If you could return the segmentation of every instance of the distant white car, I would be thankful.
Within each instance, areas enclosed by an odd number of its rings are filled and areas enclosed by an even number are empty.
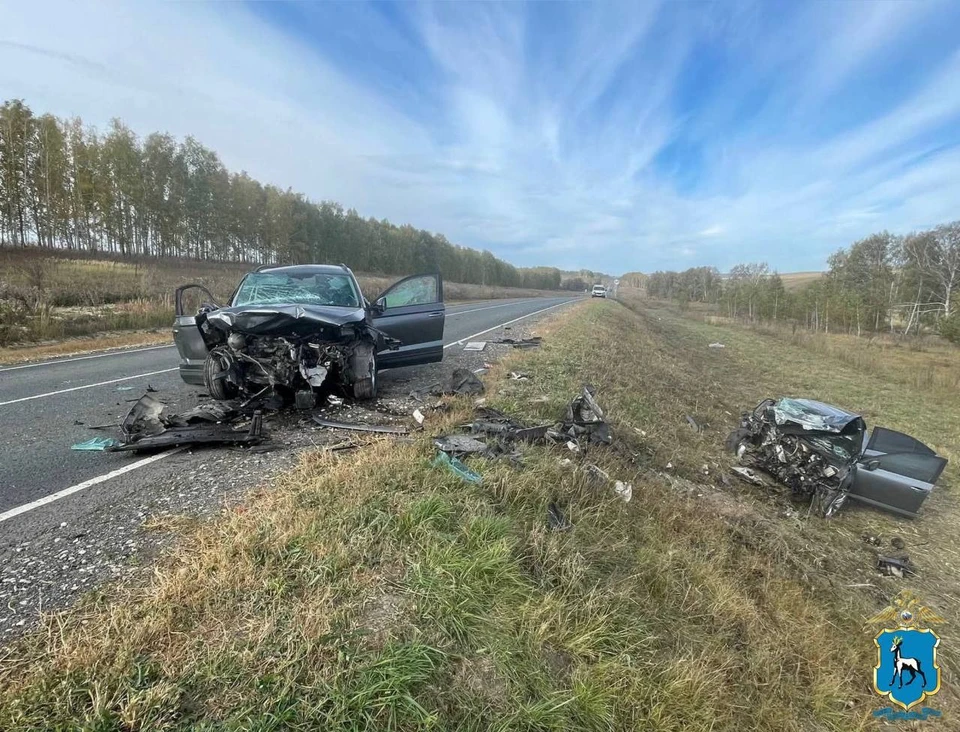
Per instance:
[[[591,296],[605,298],[606,296],[606,287],[600,284],[598,284],[593,286]]]

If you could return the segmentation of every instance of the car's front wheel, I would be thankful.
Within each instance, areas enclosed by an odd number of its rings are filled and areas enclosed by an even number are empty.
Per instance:
[[[226,380],[230,365],[228,357],[221,352],[214,350],[207,355],[203,370],[204,384],[210,395],[215,400],[224,401],[234,398],[238,393],[236,386]]]
[[[367,364],[367,368],[362,377],[354,379],[353,386],[353,397],[358,400],[368,400],[376,398],[377,392],[377,370],[376,355],[371,352]]]

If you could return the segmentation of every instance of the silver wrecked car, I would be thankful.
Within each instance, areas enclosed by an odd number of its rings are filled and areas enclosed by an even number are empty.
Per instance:
[[[391,367],[442,361],[445,313],[442,279],[438,273],[409,276],[388,287],[373,303],[366,301],[351,270],[344,265],[263,266],[243,278],[226,306],[219,306],[207,288],[195,283],[176,289],[174,339],[180,355],[179,373],[185,382],[205,386],[212,397],[219,400],[274,393],[308,407],[316,390],[326,385],[337,384],[357,400],[376,397],[378,370]],[[203,300],[196,312],[188,313],[184,302],[192,295]]]
[[[841,507],[848,497],[908,517],[915,517],[948,462],[921,442],[905,434],[881,427],[870,429],[859,415],[822,402],[806,399],[766,399],[753,410],[743,414],[740,427],[729,436],[727,444],[743,464],[764,470],[790,489],[795,496],[809,498],[822,516],[829,517]]]

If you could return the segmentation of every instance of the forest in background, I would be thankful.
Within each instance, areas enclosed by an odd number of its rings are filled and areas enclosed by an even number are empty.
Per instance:
[[[894,332],[906,335],[933,331],[952,341],[960,343],[960,220],[900,237],[884,231],[864,238],[830,255],[827,272],[795,289],[786,288],[780,275],[763,262],[735,265],[726,276],[713,267],[696,267],[681,272],[657,271],[642,282],[650,296],[686,303],[710,303],[722,309],[728,316],[753,321],[786,321],[823,332],[867,333]]]
[[[442,235],[361,215],[332,201],[314,202],[301,193],[257,181],[244,172],[229,172],[214,152],[190,136],[181,141],[165,133],[154,132],[142,139],[116,118],[104,134],[76,119],[63,120],[49,114],[37,115],[19,99],[0,105],[0,245],[112,253],[121,258],[139,256],[180,257],[206,261],[263,263],[344,262],[356,271],[380,274],[401,274],[436,270],[452,282],[491,286],[579,290],[596,275],[588,270],[571,277],[553,267],[518,268],[490,253],[453,244]]]

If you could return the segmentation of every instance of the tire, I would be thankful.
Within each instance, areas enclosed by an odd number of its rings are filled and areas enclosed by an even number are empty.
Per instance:
[[[367,369],[367,375],[354,381],[352,386],[354,399],[359,400],[370,400],[376,398],[377,392],[377,367],[375,354],[371,353],[368,363]]]
[[[230,365],[229,361],[225,355],[216,351],[207,354],[203,369],[204,385],[212,398],[219,401],[224,401],[234,398],[237,394],[237,388],[232,384],[226,381],[225,377]]]

